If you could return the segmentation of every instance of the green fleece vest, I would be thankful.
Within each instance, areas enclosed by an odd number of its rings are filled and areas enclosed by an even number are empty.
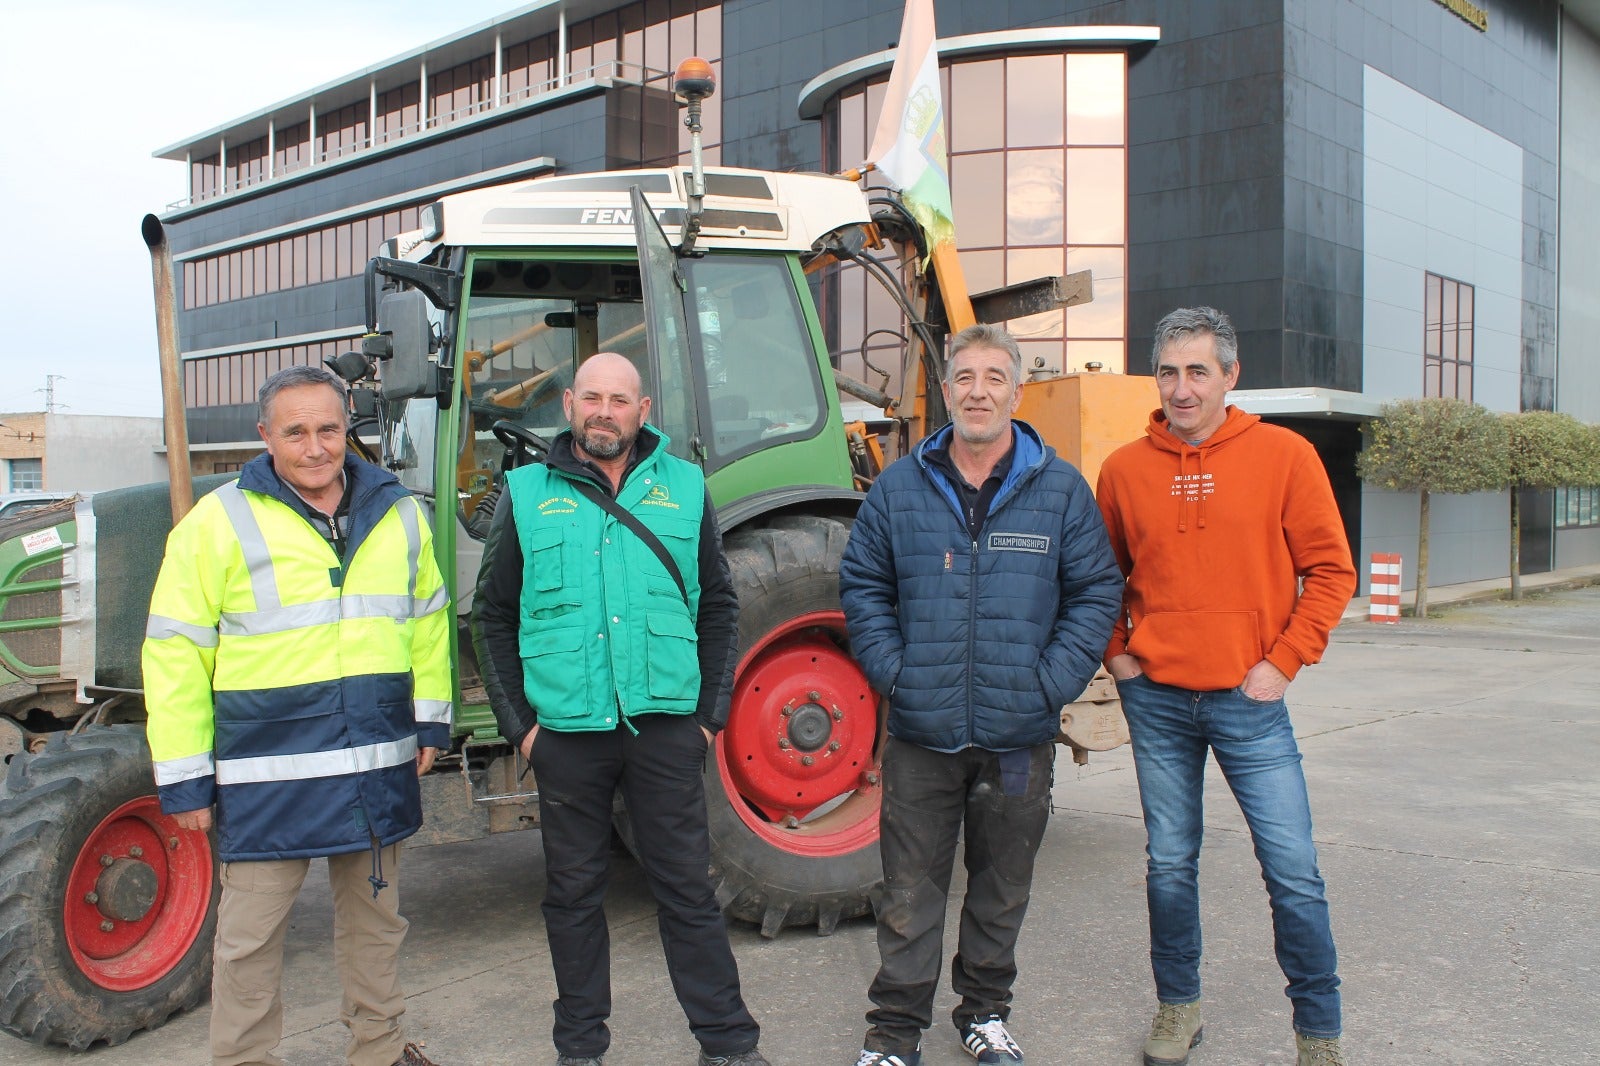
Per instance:
[[[617,501],[659,537],[679,567],[688,591],[688,604],[657,555],[624,525],[577,491],[568,477],[541,464],[517,468],[506,478],[524,562],[519,634],[525,691],[542,727],[564,731],[607,731],[628,717],[648,713],[691,714],[696,709],[700,685],[696,624],[699,600],[698,543],[705,498],[704,478],[699,468],[667,453],[664,435],[654,452],[628,474]]]

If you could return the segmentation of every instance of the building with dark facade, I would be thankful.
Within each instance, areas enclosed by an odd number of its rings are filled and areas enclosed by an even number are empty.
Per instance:
[[[937,1],[957,238],[973,291],[1052,273],[1093,270],[1094,302],[1014,323],[1030,365],[1043,374],[1099,362],[1112,369],[1147,373],[1150,330],[1171,307],[1206,302],[1229,310],[1241,332],[1241,405],[1306,434],[1323,453],[1358,553],[1415,550],[1416,498],[1364,490],[1353,473],[1361,423],[1390,398],[1461,395],[1495,410],[1557,409],[1600,422],[1600,358],[1586,341],[1600,333],[1600,264],[1584,252],[1600,239],[1600,136],[1586,103],[1600,96],[1600,0],[1281,0]],[[659,165],[686,158],[684,135],[667,88],[673,66],[692,53],[710,59],[720,86],[707,107],[707,162],[764,169],[838,171],[864,161],[903,13],[900,0],[570,0],[535,3],[159,150],[188,167],[188,196],[164,213],[180,265],[185,379],[192,440],[223,469],[255,447],[253,391],[273,369],[343,351],[363,330],[361,269],[382,239],[415,225],[419,208],[444,193],[546,174]],[[1435,499],[1431,571],[1439,583],[1505,574],[1509,532],[1504,494]],[[1600,560],[1600,491],[1579,486],[1525,497],[1523,563],[1528,572]],[[840,364],[858,376],[895,311],[861,279],[839,274],[822,285],[824,323]]]

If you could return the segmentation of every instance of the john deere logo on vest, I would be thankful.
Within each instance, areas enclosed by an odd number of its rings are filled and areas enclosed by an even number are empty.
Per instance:
[[[649,505],[665,507],[672,509],[679,509],[680,505],[671,501],[669,492],[663,484],[656,484],[650,489],[645,498],[641,501],[641,505]]]
[[[989,534],[988,547],[990,551],[1019,551],[1046,554],[1050,552],[1051,536],[1014,532],[1004,532],[996,531]]]

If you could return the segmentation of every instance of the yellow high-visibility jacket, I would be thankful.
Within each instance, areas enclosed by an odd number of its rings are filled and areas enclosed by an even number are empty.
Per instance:
[[[344,470],[352,485],[344,561],[296,507],[295,499],[263,454],[245,466],[239,480],[203,497],[172,531],[153,595],[142,659],[150,744],[162,809],[174,813],[214,806],[223,861],[321,856],[389,844],[417,832],[422,816],[415,761],[419,747],[448,748],[452,703],[449,599],[432,550],[432,532],[422,507],[391,474],[348,456]]]

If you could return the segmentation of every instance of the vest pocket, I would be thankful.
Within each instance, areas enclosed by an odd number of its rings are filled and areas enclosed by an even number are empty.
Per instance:
[[[527,541],[526,580],[535,591],[546,593],[563,588],[564,530],[560,527],[545,527],[532,528],[526,535]]]
[[[695,702],[698,698],[700,682],[697,649],[698,637],[692,621],[682,614],[650,610],[647,614],[648,643],[647,655],[648,692],[652,698]]]
[[[581,718],[590,713],[589,676],[585,646],[595,636],[585,627],[567,627],[561,629],[524,632],[520,642],[520,650],[523,661],[523,684],[528,701],[535,709],[540,721]]]

